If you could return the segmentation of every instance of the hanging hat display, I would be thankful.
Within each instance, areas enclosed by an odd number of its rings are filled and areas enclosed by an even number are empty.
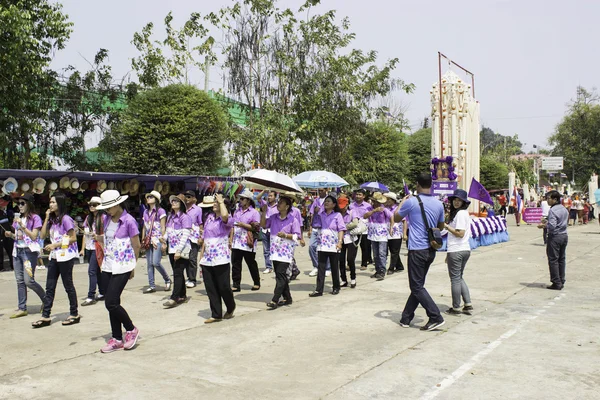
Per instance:
[[[107,187],[106,190],[115,190],[116,185],[114,181],[110,181],[107,183]]]
[[[140,185],[140,184],[137,179],[133,179],[131,180],[130,181],[130,194],[133,196],[137,195],[139,193]]]
[[[59,188],[59,184],[55,181],[50,181],[48,185],[49,193],[51,195]]]
[[[30,193],[33,189],[33,184],[31,180],[25,180],[21,182],[20,187],[20,191],[23,193]]]
[[[18,187],[18,183],[16,179],[12,177],[8,177],[4,182],[2,190],[4,194],[11,194],[17,191]]]
[[[90,186],[90,183],[86,181],[84,181],[80,183],[80,191],[84,192],[85,191],[89,190]]]
[[[159,194],[162,190],[162,184],[159,180],[155,181],[153,188],[153,190],[159,192]]]
[[[130,191],[130,182],[129,180],[125,180],[121,182],[120,193],[123,195],[128,195]]]
[[[69,187],[71,191],[75,193],[79,191],[80,187],[80,184],[77,178],[72,178],[69,183]]]
[[[100,180],[97,182],[96,189],[98,193],[100,193],[104,192],[107,188],[107,182],[104,180]]]
[[[60,179],[59,186],[60,189],[70,189],[70,178],[65,176]]]
[[[163,180],[162,185],[161,195],[168,195],[170,192],[170,185],[168,181],[164,181]]]
[[[41,194],[45,191],[46,182],[43,178],[39,177],[35,179],[34,179],[32,183],[33,185],[32,191],[36,194]]]

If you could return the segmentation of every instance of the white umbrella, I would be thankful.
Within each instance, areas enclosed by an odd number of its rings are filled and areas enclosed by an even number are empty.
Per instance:
[[[336,174],[331,172],[325,171],[307,171],[295,176],[293,179],[299,186],[309,188],[330,188],[337,187],[348,186],[348,183],[342,178]]]
[[[241,177],[248,183],[253,183],[261,186],[265,188],[281,191],[285,191],[301,193],[304,191],[288,176],[274,171],[263,169],[255,169],[244,173]],[[252,185],[244,185],[248,187],[252,187]]]

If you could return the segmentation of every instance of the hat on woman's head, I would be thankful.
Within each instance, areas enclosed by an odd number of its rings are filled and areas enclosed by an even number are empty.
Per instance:
[[[251,190],[246,188],[237,196],[240,198],[247,198],[253,200],[254,200],[254,196]]]
[[[468,196],[466,191],[462,189],[456,189],[452,195],[448,197],[449,201],[451,201],[455,198],[457,198],[461,200],[467,204],[470,204],[470,200],[468,200]]]
[[[397,195],[393,192],[388,192],[383,194],[384,197],[394,200],[396,203],[398,200]]]
[[[28,202],[33,204],[34,202],[34,196],[30,193],[25,193],[21,195],[19,199],[24,200]]]
[[[147,198],[150,197],[155,197],[158,202],[160,202],[161,198],[161,194],[158,191],[154,190],[144,196]]]
[[[129,197],[126,195],[122,195],[116,190],[107,190],[102,193],[100,197],[102,201],[101,205],[96,208],[99,210],[104,210],[112,207],[116,205],[120,204],[125,201]]]
[[[202,201],[203,202],[199,204],[199,208],[200,207],[204,208],[213,207],[215,200],[214,196],[204,196]]]
[[[175,199],[182,203],[184,211],[187,207],[186,206],[185,200],[183,199],[178,195],[170,195],[169,200],[170,203]]]
[[[372,197],[374,200],[380,203],[384,203],[387,201],[387,197],[386,197],[379,192],[375,192]]]
[[[102,201],[101,197],[97,196],[93,196],[89,201],[88,204],[96,204],[100,205],[102,202]]]

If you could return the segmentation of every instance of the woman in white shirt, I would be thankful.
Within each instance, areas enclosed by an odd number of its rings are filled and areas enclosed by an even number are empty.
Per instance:
[[[450,210],[448,221],[445,226],[448,232],[447,249],[447,264],[451,282],[452,306],[446,313],[452,315],[457,315],[461,314],[460,307],[462,297],[464,304],[462,312],[469,314],[473,309],[471,302],[469,290],[463,278],[464,269],[471,253],[469,240],[470,236],[470,217],[467,209],[470,203],[467,197],[467,192],[461,189],[457,189],[452,196],[449,197],[450,205]]]

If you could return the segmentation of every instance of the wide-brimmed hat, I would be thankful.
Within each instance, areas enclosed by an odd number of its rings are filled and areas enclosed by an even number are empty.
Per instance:
[[[20,185],[20,191],[23,193],[30,193],[33,189],[33,184],[31,180],[27,179],[28,180],[23,180]]]
[[[39,177],[35,179],[32,181],[33,187],[32,191],[36,194],[41,194],[45,191],[46,182],[43,178]]]
[[[49,193],[52,194],[59,188],[59,184],[55,181],[52,181],[48,183],[48,185]]]
[[[121,182],[120,191],[121,194],[124,195],[128,195],[130,192],[130,182],[129,180],[125,180]]]
[[[214,196],[204,196],[202,202],[198,206],[204,208],[213,207],[215,200]]]
[[[85,191],[89,190],[90,186],[90,183],[87,181],[82,181],[84,182],[80,182],[80,191],[84,192]]]
[[[66,176],[60,179],[59,186],[60,189],[70,189],[70,178]]]
[[[376,192],[372,197],[374,200],[380,203],[384,203],[387,201],[387,197],[378,192]]]
[[[139,192],[140,186],[140,184],[137,179],[133,179],[131,180],[130,181],[130,193],[132,196],[136,196]]]
[[[107,182],[104,180],[100,180],[97,182],[96,189],[98,193],[100,193],[104,192],[107,188]]]
[[[158,191],[154,190],[149,193],[146,193],[145,196],[146,198],[150,196],[152,196],[156,198],[159,203],[161,199],[161,195]]]
[[[10,194],[16,192],[19,186],[17,180],[13,177],[9,177],[4,181],[2,191],[6,194]]]
[[[106,190],[100,196],[102,201],[101,205],[97,207],[98,210],[102,210],[110,208],[116,205],[120,204],[125,201],[129,197],[126,195],[122,195],[116,190]]]
[[[451,201],[455,198],[459,198],[460,199],[467,204],[470,204],[470,200],[468,200],[468,196],[466,191],[462,189],[456,189],[452,195],[448,197],[449,201]]]
[[[169,194],[171,189],[170,190],[170,185],[168,181],[163,181],[162,183],[162,187],[161,191],[160,191],[162,195],[167,195]]]
[[[162,190],[162,184],[159,180],[155,181],[153,188],[153,191],[161,192]]]
[[[80,184],[77,178],[71,178],[69,184],[70,189],[74,191],[78,191],[80,188]]]
[[[254,200],[254,196],[251,190],[246,188],[237,196],[240,198],[247,198],[253,200]]]
[[[93,196],[88,202],[88,204],[92,203],[95,204],[99,204],[99,206],[102,202],[102,201],[101,197],[97,196]]]
[[[110,181],[107,183],[107,187],[106,190],[115,190],[116,186],[114,181]]]
[[[184,208],[186,207],[185,200],[180,197],[180,195],[170,195],[169,199],[169,203],[170,203],[175,199],[179,200],[184,206]]]
[[[396,193],[392,192],[388,192],[383,194],[384,197],[394,200],[396,203],[398,200]]]

